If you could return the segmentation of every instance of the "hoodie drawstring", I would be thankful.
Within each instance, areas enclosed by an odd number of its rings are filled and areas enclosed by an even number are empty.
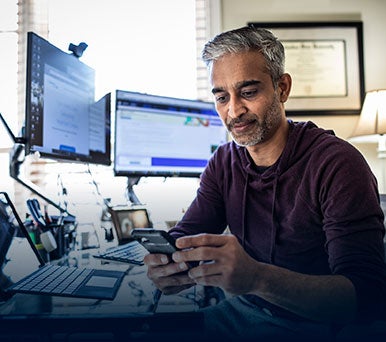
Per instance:
[[[249,181],[249,175],[250,174],[246,173],[246,180],[243,191],[242,210],[242,245],[245,250],[245,235],[246,219],[247,193],[247,189]]]
[[[278,177],[276,174],[275,179],[273,186],[273,193],[272,208],[271,212],[272,224],[272,228],[270,246],[270,255],[269,253],[270,262],[272,263],[274,262],[275,244],[277,232],[277,225],[278,227],[277,221],[275,217],[275,211],[276,195],[278,184]]]
[[[272,229],[271,234],[269,259],[271,264],[274,262],[275,244],[277,233],[278,228],[278,224],[275,215],[275,207],[276,199],[278,184],[278,175],[275,175],[275,178],[273,186],[273,194],[271,214]],[[246,217],[247,195],[247,191],[249,179],[249,175],[250,174],[246,173],[246,182],[244,186],[243,192],[242,207],[242,226],[241,241],[244,249],[246,245],[245,239],[246,241]]]

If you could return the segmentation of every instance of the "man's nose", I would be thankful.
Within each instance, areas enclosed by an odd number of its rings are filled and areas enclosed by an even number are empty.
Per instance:
[[[236,97],[234,97],[230,99],[228,109],[228,116],[232,118],[237,118],[246,113],[247,111],[246,107],[245,106],[241,100]]]

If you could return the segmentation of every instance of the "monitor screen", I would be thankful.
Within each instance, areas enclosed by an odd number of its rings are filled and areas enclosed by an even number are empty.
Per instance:
[[[114,173],[118,176],[169,176],[196,177],[200,175],[206,166],[209,159],[218,146],[228,141],[226,130],[216,112],[213,103],[200,101],[159,96],[121,90],[117,90],[115,105],[115,144]]]
[[[28,32],[27,57],[26,113],[25,135],[26,153],[38,153],[42,156],[55,159],[75,161],[107,165],[111,165],[110,130],[110,95],[108,94],[95,104],[95,73],[93,69],[86,65],[73,55],[64,52],[34,33]]]

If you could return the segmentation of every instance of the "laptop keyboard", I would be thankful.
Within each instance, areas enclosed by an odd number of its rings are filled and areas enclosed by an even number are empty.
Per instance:
[[[123,245],[110,248],[105,251],[98,254],[93,257],[114,261],[118,261],[138,265],[144,265],[143,260],[146,254],[148,254],[147,250],[140,244],[136,241],[132,241]]]
[[[74,267],[48,265],[34,273],[15,286],[13,286],[13,290],[17,290],[38,293],[65,294],[72,294],[93,270],[91,269],[81,269]]]

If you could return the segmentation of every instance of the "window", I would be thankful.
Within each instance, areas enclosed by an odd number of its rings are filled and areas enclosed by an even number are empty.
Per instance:
[[[18,127],[17,116],[17,47],[17,0],[2,0],[0,15],[0,43],[1,49],[0,78],[3,82],[0,82],[0,112],[15,135],[18,134],[17,127]],[[9,176],[8,165],[8,150],[12,147],[13,142],[7,133],[1,122],[0,124],[0,165],[3,165],[0,169],[0,185],[2,190],[12,194],[13,190],[13,183]]]
[[[17,38],[17,4],[16,0],[6,0],[2,3],[2,7],[0,13],[0,41],[1,51],[0,76],[2,81],[0,84],[0,112],[16,135],[17,121]],[[0,148],[12,147],[12,141],[4,130],[4,134],[0,134]]]
[[[8,54],[9,66],[1,69],[1,78],[10,80],[6,86],[6,90],[13,93],[13,97],[2,90],[0,101],[0,111],[10,113],[5,116],[16,134],[23,123],[24,115],[24,63],[22,59],[26,49],[26,31],[32,31],[44,37],[64,51],[68,51],[69,43],[78,44],[83,41],[89,45],[80,59],[96,70],[96,99],[115,89],[131,90],[175,97],[209,99],[205,94],[205,84],[199,58],[201,43],[209,37],[210,33],[207,15],[212,3],[218,6],[219,0],[142,0],[138,1],[116,0],[27,0],[23,1],[11,0],[3,0],[0,21],[0,40],[7,36],[11,47],[0,57],[2,62]],[[124,196],[125,178],[114,179],[111,169],[97,167],[90,169],[100,189],[100,193],[91,179],[88,166],[50,163],[43,160],[35,163],[31,157],[23,164],[25,177],[37,184],[50,199],[62,201],[60,191],[62,184],[68,189],[70,183],[73,188],[69,190],[70,201],[85,203],[91,200],[84,195],[111,197],[121,203]],[[153,214],[163,215],[168,219],[176,219],[188,205],[195,192],[198,183],[192,179],[185,182],[175,179],[165,191],[165,180],[145,180],[139,192],[140,197],[145,203],[154,206]],[[0,153],[0,157],[4,159],[0,173],[8,174],[8,154]],[[174,192],[176,204],[170,203],[167,208],[162,208],[166,191],[171,198]],[[159,188],[159,199],[153,199],[154,186]],[[12,108],[3,107],[3,97]],[[12,146],[10,139],[6,137],[7,146]],[[17,86],[17,71],[20,75],[18,87]],[[19,67],[15,64],[19,53]],[[181,191],[186,194],[186,198],[181,197]],[[15,118],[19,112],[19,121]],[[19,96],[17,101],[17,88]]]
[[[66,52],[70,42],[77,45],[82,41],[89,44],[80,60],[96,69],[96,98],[116,89],[129,90],[161,95],[197,99],[196,86],[196,74],[197,64],[195,39],[195,0],[144,0],[138,1],[116,0],[65,0],[67,1],[51,0],[49,4],[48,40]],[[160,193],[165,193],[165,188],[177,190],[176,181],[169,184],[163,180],[149,179],[143,180],[136,190],[139,197],[151,210],[152,217],[172,218],[173,204],[168,209],[164,207],[164,199],[154,197],[154,188],[160,189]],[[120,177],[113,179],[112,172],[91,166],[91,170],[99,185],[102,195],[113,198],[114,202],[123,203],[127,179]],[[182,195],[175,196],[178,215],[186,205]],[[65,186],[69,186],[66,175],[61,174]],[[54,181],[51,175],[46,178]],[[196,188],[196,181],[191,187]],[[79,204],[81,196],[77,196]],[[92,192],[89,186],[87,192]],[[191,196],[186,201],[191,201]]]
[[[116,0],[65,0],[50,0],[49,5],[49,40],[64,51],[68,50],[69,42],[78,45],[82,40],[89,45],[80,59],[96,70],[96,94],[98,98],[113,89],[131,90],[153,94],[168,95],[177,97],[196,98],[196,57],[195,34],[195,0],[144,0],[138,1]]]

